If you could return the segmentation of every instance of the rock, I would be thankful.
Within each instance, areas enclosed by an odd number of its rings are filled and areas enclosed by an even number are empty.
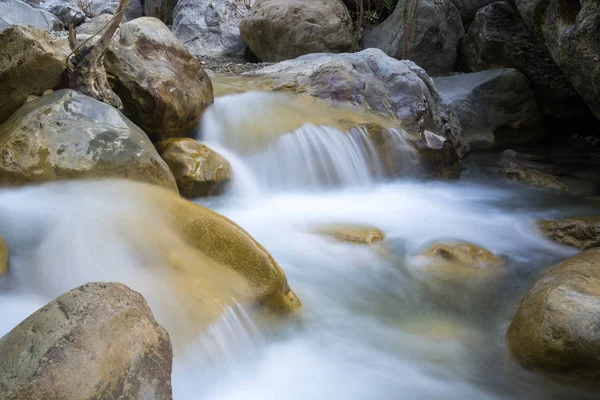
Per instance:
[[[600,342],[598,338],[598,328],[600,321],[600,249],[590,249],[566,260],[537,280],[524,296],[506,335],[508,348],[512,357],[526,368],[553,373],[558,373],[591,380],[597,383],[600,379]]]
[[[514,164],[508,167],[502,168],[499,171],[500,175],[507,179],[533,186],[564,191],[569,191],[569,187],[552,175],[535,169],[519,165]]]
[[[331,225],[318,228],[314,232],[324,235],[332,237],[340,241],[345,242],[355,243],[370,244],[382,241],[385,237],[385,234],[377,228],[373,227],[357,225]]]
[[[452,0],[453,3],[460,12],[465,30],[467,30],[474,19],[477,12],[481,9],[491,4],[503,0]],[[508,2],[514,5],[514,0],[508,0]]]
[[[247,47],[240,35],[239,25],[242,18],[247,12],[247,8],[239,6],[239,1],[233,0],[179,0],[174,10],[173,19],[173,32],[191,54],[196,58],[213,57],[233,57],[242,58]]]
[[[5,274],[8,266],[8,259],[9,251],[8,247],[6,243],[3,239],[4,238],[0,237],[0,278]]]
[[[492,4],[480,10],[466,35],[461,48],[461,56],[463,63],[468,71],[480,71],[495,68],[515,68],[530,80],[544,118],[552,120],[575,117],[584,117],[590,112],[577,93],[553,60],[543,43],[532,34],[514,8],[505,2],[500,1]],[[550,123],[549,128],[554,124]]]
[[[346,8],[340,0],[257,0],[248,13],[242,20],[240,26],[240,34],[251,50],[261,61],[270,62],[277,62],[296,58],[303,55],[313,53],[338,53],[350,51],[353,39],[351,19]]]
[[[0,340],[0,397],[4,399],[104,399],[130,398],[141,399],[172,399],[171,383],[172,351],[169,335],[156,321],[143,296],[118,283],[89,283],[63,294],[31,315]]]
[[[145,17],[146,16],[157,18],[164,22],[165,24],[169,25],[173,25],[173,16],[174,10],[179,0],[144,0],[143,9]]]
[[[479,149],[501,148],[515,145],[532,144],[536,143],[543,134],[541,115],[529,80],[517,70],[511,69],[497,69],[474,73],[453,75],[434,79],[435,86],[444,99],[450,102],[458,116],[462,127],[463,136],[472,148]]]
[[[64,29],[63,24],[52,14],[43,10],[36,9],[25,3],[17,0],[0,0],[0,31],[9,27],[10,25],[17,24],[29,25],[44,31],[59,31]]]
[[[14,25],[0,32],[0,123],[6,121],[27,99],[31,95],[41,95],[45,90],[58,88],[61,80],[61,75],[65,69],[65,60],[69,52],[68,48],[58,46],[50,34],[41,30],[28,26]]]
[[[590,0],[575,0],[571,1],[553,0],[517,0],[516,5],[526,24],[545,45],[548,49],[554,60],[597,118],[600,118],[600,64],[598,56],[600,52],[600,41],[598,37],[598,26],[600,19],[600,4]]]
[[[147,133],[151,140],[158,141],[170,138],[188,136],[196,126],[205,108],[213,102],[213,92],[210,80],[199,61],[186,51],[182,44],[175,38],[166,25],[156,18],[143,17],[122,25],[120,31],[120,40],[112,45],[106,53],[105,65],[113,89],[124,103],[124,113]]]
[[[30,4],[45,10],[57,16],[67,28],[72,20],[76,26],[91,18],[92,19],[104,14],[108,14],[113,15],[116,11],[119,0],[85,0],[81,1],[77,0],[25,0]],[[129,4],[125,12],[124,19],[131,20],[143,16],[143,11],[142,0],[128,0]]]
[[[93,35],[99,32],[108,25],[108,23],[112,20],[112,16],[109,14],[102,14],[98,16],[87,20],[76,28],[77,35]]]
[[[228,161],[220,155],[205,145],[192,139],[169,139],[156,144],[158,152],[174,174],[177,185],[182,196],[189,198],[193,198],[217,195],[224,193],[230,185],[232,178],[232,170]]]
[[[600,216],[594,216],[592,217],[578,217],[559,220],[542,220],[538,221],[538,225],[544,235],[555,241],[565,245],[576,247],[582,250],[586,250],[596,247],[600,247]]]
[[[459,12],[450,0],[419,0],[418,5],[418,21],[414,35],[409,58],[432,75],[441,75],[452,71],[458,59],[459,44],[465,33]],[[403,36],[403,17],[405,0],[399,0],[394,12],[382,23],[363,36],[361,43],[363,48],[373,47],[381,49],[390,56],[399,59],[405,58],[403,52],[404,41]]]
[[[118,7],[119,0],[92,0],[91,14],[93,18],[105,14],[114,15]],[[142,0],[128,0],[128,5],[126,9],[124,17],[125,17],[127,21],[130,21],[140,17],[144,16],[144,6]]]
[[[54,15],[63,23],[65,27],[68,27],[72,20],[76,26],[85,21],[87,15],[77,6],[77,0],[25,0],[34,7],[38,7]]]
[[[10,119],[0,126],[0,185],[19,185],[63,179],[119,177],[151,183],[177,191],[175,181],[168,167],[159,156],[145,133],[114,108],[71,90],[60,90],[24,104]]]
[[[363,0],[363,9],[366,11],[380,11],[386,7],[386,0]],[[349,11],[355,11],[359,10],[358,6],[359,2],[356,0],[343,0],[344,4],[345,4]]]

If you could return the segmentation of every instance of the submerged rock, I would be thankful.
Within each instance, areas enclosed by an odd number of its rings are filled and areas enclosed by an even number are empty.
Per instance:
[[[64,29],[63,24],[52,14],[46,11],[34,8],[28,4],[17,0],[0,0],[0,31],[7,28],[11,25],[18,24],[29,25],[44,31],[59,31]]]
[[[9,251],[8,247],[6,243],[0,235],[0,278],[5,274],[8,266],[8,259]]]
[[[257,0],[248,13],[242,20],[240,26],[240,33],[252,51],[261,61],[270,62],[276,62],[292,59],[309,53],[338,53],[350,51],[353,39],[351,19],[345,6],[340,0]]]
[[[507,333],[507,342],[509,351],[512,357],[527,368],[547,372],[565,374],[600,382],[600,342],[598,338],[600,321],[600,249],[590,249],[566,260],[537,280],[524,296]]]
[[[452,71],[457,61],[460,42],[465,33],[459,12],[450,0],[420,0],[418,4],[418,21],[415,26],[409,24],[414,33],[410,47],[409,58],[432,75],[439,75]],[[385,21],[368,32],[362,39],[361,44],[363,48],[380,48],[388,55],[397,59],[406,59],[404,48],[404,9],[406,0],[399,0],[393,13]]]
[[[472,148],[481,149],[499,148],[517,145],[536,143],[543,134],[541,115],[529,80],[519,72],[513,69],[495,69],[476,73],[455,75],[434,79],[435,85],[442,96],[451,103],[459,118],[462,128],[463,136]]]
[[[552,175],[532,168],[514,164],[508,167],[502,168],[499,171],[500,175],[510,180],[533,186],[556,190],[569,191],[569,187]]]
[[[114,108],[71,90],[60,90],[27,103],[16,112],[10,119],[0,126],[0,185],[19,185],[64,179],[117,177],[151,183],[176,191],[175,181],[168,167],[160,157],[145,133]]]
[[[382,241],[385,237],[385,235],[380,229],[373,227],[357,225],[332,225],[318,228],[314,232],[332,237],[343,242],[370,244]]]
[[[143,17],[122,25],[120,31],[120,39],[109,48],[105,58],[105,65],[107,72],[111,77],[110,82],[113,89],[123,101],[125,114],[135,123],[143,129],[153,141],[157,141],[175,137],[184,137],[189,135],[197,124],[205,108],[213,102],[213,92],[210,80],[203,68],[201,62],[194,58],[173,35],[167,26],[157,18]]]
[[[55,89],[60,85],[61,75],[65,69],[65,61],[69,52],[66,48],[59,46],[49,33],[29,26],[14,25],[0,32],[0,124],[5,121],[32,95],[40,95],[48,89]]]
[[[172,348],[168,334],[156,321],[143,296],[118,283],[89,283],[65,293],[31,315],[15,328],[0,339],[0,397],[4,399],[114,399],[118,398],[171,399]]]
[[[590,249],[596,247],[600,247],[600,216],[594,216],[592,217],[580,217],[568,218],[560,220],[542,220],[538,221],[538,225],[541,230],[546,236],[555,241],[565,245],[576,247],[582,250]]]
[[[156,144],[158,152],[174,174],[180,193],[183,197],[192,198],[219,195],[226,191],[232,181],[232,170],[228,161],[220,155],[205,145],[192,139],[169,139]]]
[[[439,261],[446,266],[451,266],[454,264],[460,264],[472,267],[496,267],[504,265],[504,261],[489,251],[471,243],[461,242],[456,243],[438,243],[431,246],[421,252],[421,255],[427,257],[435,259]]]

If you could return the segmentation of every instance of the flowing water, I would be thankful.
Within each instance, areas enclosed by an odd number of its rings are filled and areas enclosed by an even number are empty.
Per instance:
[[[575,198],[504,183],[470,165],[459,182],[424,182],[408,179],[382,180],[377,171],[375,154],[365,134],[358,131],[346,136],[333,122],[329,128],[314,120],[304,122],[296,120],[303,108],[288,98],[254,92],[219,98],[205,116],[198,136],[230,160],[236,177],[233,189],[223,197],[198,201],[236,221],[267,248],[286,272],[290,285],[304,304],[300,314],[276,324],[237,304],[224,310],[223,318],[175,355],[173,375],[174,399],[241,400],[501,399],[598,399],[598,394],[523,370],[507,357],[504,334],[523,292],[545,267],[574,254],[574,250],[548,242],[534,229],[535,218],[593,213],[593,206]],[[65,291],[89,281],[120,281],[145,295],[158,321],[166,327],[175,342],[186,323],[177,315],[177,299],[162,286],[163,278],[148,268],[148,251],[131,242],[132,235],[142,236],[153,220],[152,210],[134,192],[135,186],[120,181],[58,183],[0,191],[0,232],[11,248],[10,272],[0,280],[0,335],[6,333],[32,312]],[[507,272],[488,285],[438,283],[424,269],[416,255],[429,244],[444,240],[467,240],[488,249],[507,260]],[[386,233],[385,241],[375,246],[348,244],[314,233],[317,227],[333,224],[373,225]],[[287,116],[272,112],[273,108],[300,110]]]

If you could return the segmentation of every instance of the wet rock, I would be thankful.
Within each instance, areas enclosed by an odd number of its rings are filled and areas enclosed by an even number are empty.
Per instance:
[[[507,343],[510,354],[517,361],[527,368],[547,372],[564,374],[592,380],[597,383],[600,379],[600,343],[598,339],[598,328],[600,321],[600,249],[590,249],[568,259],[537,280],[524,296],[507,333]]]
[[[179,0],[174,10],[173,19],[173,32],[191,54],[198,58],[211,57],[231,57],[242,58],[247,47],[240,35],[240,23],[243,16],[249,11],[236,0]]]
[[[600,52],[600,41],[598,37],[598,28],[600,21],[600,3],[589,0],[517,0],[516,5],[526,24],[545,45],[548,49],[553,58],[567,78],[596,116],[600,119],[600,63],[598,59]]]
[[[143,8],[144,10],[144,15],[147,16],[157,18],[164,22],[165,24],[169,25],[173,25],[173,18],[174,10],[178,2],[177,0],[144,0]]]
[[[413,43],[410,49],[410,59],[424,69],[431,75],[440,75],[452,71],[458,59],[459,44],[465,32],[462,23],[460,13],[453,4],[451,0],[420,0],[418,4],[418,20],[413,38]],[[404,52],[403,26],[405,0],[399,0],[394,12],[382,23],[363,36],[361,44],[364,49],[372,47],[381,49],[388,55],[397,59],[406,59]]]
[[[156,18],[143,17],[122,25],[120,31],[120,39],[111,46],[106,54],[105,65],[113,89],[123,101],[125,115],[144,130],[153,141],[157,141],[175,137],[184,137],[190,135],[197,124],[205,108],[213,102],[213,92],[210,80],[199,61],[186,51],[179,41],[175,38],[166,25]]]
[[[340,241],[345,242],[355,243],[370,244],[382,241],[385,237],[385,235],[380,229],[373,227],[357,225],[331,225],[318,228],[314,232],[324,235],[332,237]]]
[[[48,89],[54,89],[59,86],[62,74],[65,68],[65,60],[69,52],[68,48],[58,45],[49,33],[32,27],[15,25],[0,32],[0,123],[6,121],[27,99],[31,95],[40,95]]]
[[[0,31],[9,27],[10,25],[17,24],[29,25],[44,31],[58,31],[64,29],[63,24],[52,14],[46,11],[34,8],[28,4],[17,0],[0,0]]]
[[[223,157],[205,145],[192,139],[169,139],[156,144],[158,152],[174,174],[177,185],[182,196],[192,198],[219,195],[226,191],[232,181],[232,170],[228,161]]]
[[[162,186],[177,191],[175,181],[168,167],[160,157],[145,133],[114,108],[71,90],[60,90],[27,103],[19,109],[10,119],[0,126],[0,185],[19,185],[63,179],[116,177],[146,182]]]
[[[309,53],[338,53],[350,51],[353,39],[351,19],[345,6],[340,0],[257,0],[248,14],[240,23],[240,34],[252,51],[261,61],[270,62],[276,62],[292,59]]]
[[[537,39],[526,26],[516,10],[509,4],[501,1],[492,4],[480,10],[466,35],[461,48],[461,58],[467,70],[475,72],[495,68],[514,68],[525,75],[531,82],[543,115],[547,119],[554,119],[584,116],[590,113],[578,94],[554,61],[543,42]]]
[[[4,238],[0,237],[0,278],[5,274],[8,266],[8,256],[9,252],[8,247],[6,243],[3,239]]]
[[[31,315],[0,340],[0,397],[4,399],[114,399],[119,398],[172,399],[171,383],[172,349],[168,334],[155,320],[150,309],[142,296],[119,283],[89,283],[65,293]]]
[[[538,225],[544,235],[555,241],[565,245],[576,247],[582,250],[590,249],[594,247],[600,247],[600,216],[595,216],[591,217],[581,217],[569,218],[558,220],[542,220],[538,221]]]
[[[434,79],[435,84],[440,94],[451,103],[459,118],[462,128],[463,136],[472,148],[479,149],[488,149],[519,145],[536,143],[543,134],[541,115],[529,80],[519,72],[513,69],[497,69],[473,73],[455,75]]]
[[[565,191],[569,191],[569,187],[552,175],[535,169],[519,165],[512,165],[499,170],[500,175],[507,179],[533,186],[544,188]]]

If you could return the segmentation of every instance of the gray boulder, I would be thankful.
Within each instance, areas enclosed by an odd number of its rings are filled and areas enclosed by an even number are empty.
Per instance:
[[[93,18],[103,14],[114,14],[118,5],[118,0],[88,0],[84,2],[79,2],[76,0],[25,0],[31,5],[45,10],[57,16],[67,28],[73,19],[76,26],[82,23],[88,18]],[[142,0],[133,0],[128,6],[124,16],[126,20],[134,19],[143,16],[143,11]],[[81,6],[85,5],[83,10]]]
[[[535,143],[540,139],[543,133],[541,115],[529,80],[521,73],[513,69],[496,69],[474,73],[454,75],[434,79],[435,85],[442,96],[451,103],[459,118],[462,128],[463,136],[473,149],[488,149]]]
[[[136,399],[165,400],[173,398],[171,386],[172,348],[168,334],[156,321],[144,298],[124,285],[117,283],[89,283],[63,294],[31,315],[0,340],[0,398],[8,400],[27,399]]]
[[[144,15],[157,18],[164,22],[165,24],[170,25],[173,23],[173,16],[174,10],[178,2],[177,0],[144,0],[143,9],[144,7]]]
[[[452,0],[453,3],[457,8],[460,12],[465,30],[469,27],[475,17],[476,13],[481,9],[491,4],[503,0]],[[508,0],[507,2],[514,5],[514,0]]]
[[[420,0],[418,4],[418,20],[410,50],[410,59],[424,69],[431,75],[441,75],[453,70],[458,58],[459,43],[464,35],[464,30],[459,11],[453,4],[451,0]],[[403,59],[404,36],[403,31],[404,10],[405,0],[399,0],[395,10],[383,23],[373,29],[364,36],[361,42],[362,48],[380,48],[388,55],[398,59]]]
[[[0,0],[0,31],[14,24],[19,24],[30,25],[45,31],[59,31],[64,29],[62,23],[52,14],[46,11],[34,8],[28,4],[17,0]]]

